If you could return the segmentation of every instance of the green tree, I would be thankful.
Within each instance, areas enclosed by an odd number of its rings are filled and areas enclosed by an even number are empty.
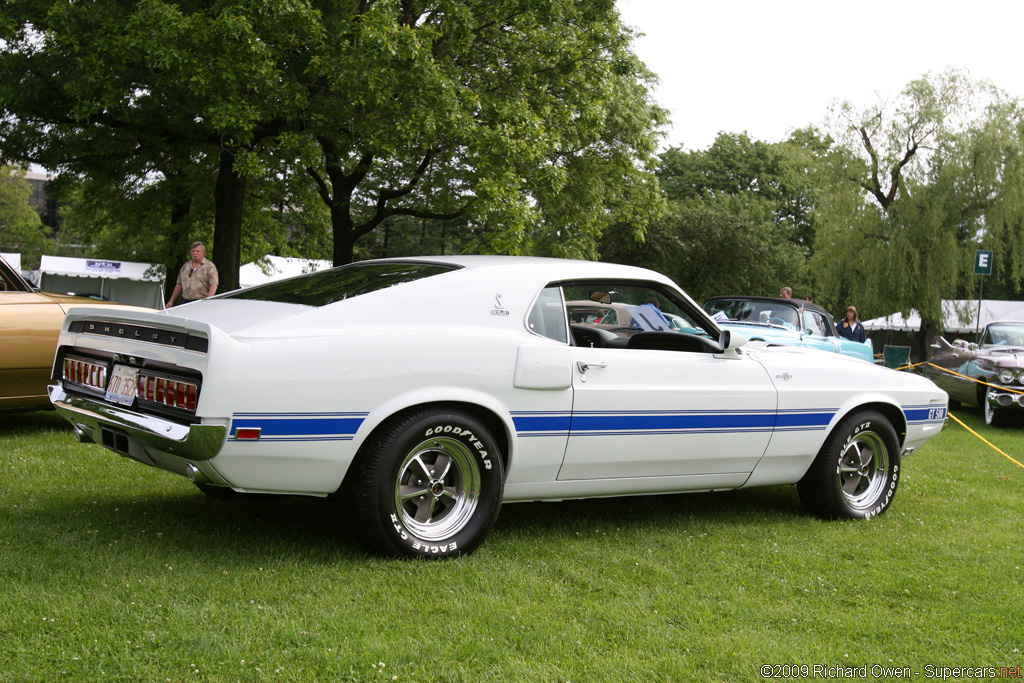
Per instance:
[[[332,216],[335,264],[352,260],[356,242],[393,218],[407,217],[432,222],[467,221],[480,241],[464,245],[476,251],[513,253],[532,252],[574,257],[593,256],[600,231],[618,217],[631,217],[642,225],[661,203],[652,177],[655,129],[664,119],[662,111],[651,103],[646,87],[652,77],[630,50],[629,39],[610,0],[471,0],[423,2],[401,1],[324,4],[321,8],[330,39],[317,48],[309,70],[310,110],[305,124],[316,144],[315,155],[306,151],[307,168]]]
[[[745,134],[720,133],[708,150],[687,152],[673,147],[662,154],[657,174],[669,204],[667,213],[648,227],[645,235],[637,237],[629,224],[619,224],[602,242],[601,258],[649,267],[668,274],[698,299],[724,293],[776,295],[783,284],[793,286],[798,292],[808,292],[802,265],[813,244],[813,191],[806,169],[805,147],[788,143],[768,143],[751,139]]]
[[[757,214],[758,207],[745,206],[741,196],[718,199],[672,202],[664,216],[649,225],[642,241],[634,238],[632,226],[619,224],[607,233],[602,243],[602,260],[643,266],[662,272],[677,282],[698,302],[716,294],[741,294],[778,295],[780,283],[792,282],[793,273],[799,271],[803,259],[796,248],[777,237],[774,224]]]
[[[258,162],[261,148],[283,131],[289,113],[302,106],[294,98],[294,80],[286,69],[301,69],[305,45],[316,38],[306,32],[317,29],[315,10],[307,3],[269,3],[256,0],[163,2],[159,0],[76,2],[43,2],[36,0],[12,0],[0,6],[0,148],[11,159],[30,160],[54,171],[122,189],[124,198],[145,202],[162,191],[170,219],[148,222],[151,227],[171,225],[164,244],[168,267],[182,259],[195,225],[205,217],[192,215],[194,192],[213,196],[214,242],[226,287],[237,283],[247,181],[267,170]]]
[[[817,251],[813,260],[822,286],[831,295],[856,304],[868,317],[917,308],[923,320],[918,352],[923,359],[928,341],[942,329],[941,300],[974,295],[977,282],[972,274],[973,252],[980,247],[992,248],[1002,258],[1019,264],[1024,253],[1022,174],[1021,118],[1018,103],[987,82],[975,82],[954,71],[919,79],[909,83],[891,108],[880,104],[859,110],[847,103],[836,106],[832,126],[837,142],[823,157],[823,190],[818,215]],[[1010,280],[1020,283],[1019,271]]]
[[[659,208],[660,196],[652,174],[656,127],[665,119],[646,91],[652,77],[629,49],[630,34],[621,26],[612,0],[308,0],[271,4],[264,0],[96,1],[12,0],[0,7],[0,151],[82,178],[100,178],[116,187],[164,186],[171,209],[169,251],[177,251],[195,218],[189,212],[201,178],[213,178],[214,246],[228,283],[240,260],[245,201],[258,198],[250,184],[279,175],[295,179],[301,169],[330,213],[335,263],[352,259],[355,242],[393,217],[469,220],[485,240],[474,248],[505,253],[538,250],[565,255],[589,255],[602,228],[619,216],[640,225]]]
[[[11,166],[0,166],[0,251],[21,253],[24,264],[37,264],[48,243],[49,228],[44,225],[35,209],[29,203],[32,190],[21,169]]]

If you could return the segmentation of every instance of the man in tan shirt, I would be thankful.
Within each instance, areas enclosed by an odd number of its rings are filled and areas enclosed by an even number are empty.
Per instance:
[[[205,247],[201,242],[197,241],[190,246],[191,260],[185,263],[179,272],[176,284],[171,296],[166,305],[167,309],[171,307],[180,294],[182,298],[182,304],[215,295],[219,282],[219,278],[217,270],[214,264],[205,258]]]

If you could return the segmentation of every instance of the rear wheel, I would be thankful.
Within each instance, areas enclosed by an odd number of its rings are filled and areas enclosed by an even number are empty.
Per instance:
[[[802,503],[811,512],[824,518],[867,518],[885,512],[891,504],[897,488],[900,470],[900,460],[898,440],[891,424],[880,412],[866,409],[845,418],[830,435],[808,471],[798,484],[798,490]]]
[[[442,558],[471,553],[486,538],[498,514],[503,490],[503,463],[497,442],[483,423],[465,411],[431,409],[405,415],[386,427],[375,444],[367,451],[350,484],[347,499],[354,503],[358,534],[371,550],[390,556]]]

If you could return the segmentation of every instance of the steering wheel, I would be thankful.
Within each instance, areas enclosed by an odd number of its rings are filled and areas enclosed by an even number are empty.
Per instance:
[[[771,317],[767,319],[769,324],[784,327],[788,324],[782,319],[777,317]]]

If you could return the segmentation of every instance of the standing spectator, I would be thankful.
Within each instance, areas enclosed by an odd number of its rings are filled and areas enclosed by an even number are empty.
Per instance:
[[[837,330],[840,335],[847,339],[858,342],[862,342],[866,341],[866,333],[858,317],[857,309],[853,306],[848,306],[845,312],[845,317],[837,326]]]
[[[182,303],[187,303],[212,296],[216,293],[219,282],[218,272],[214,264],[205,258],[206,254],[205,247],[202,242],[196,241],[190,246],[191,260],[185,263],[180,270],[175,287],[165,307],[170,308],[180,294],[182,298]]]
[[[779,297],[783,298],[792,298],[792,290],[789,286],[785,286],[781,288]]]

